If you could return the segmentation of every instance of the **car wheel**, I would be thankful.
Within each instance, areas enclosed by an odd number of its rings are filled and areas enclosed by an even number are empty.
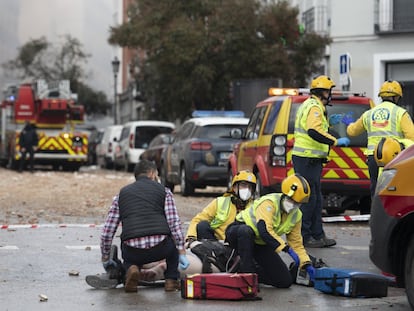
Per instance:
[[[159,175],[160,175],[161,182],[164,186],[169,188],[172,191],[170,192],[174,192],[174,184],[167,181],[166,171],[163,165],[164,164],[161,164],[160,169]]]
[[[180,172],[180,178],[181,194],[184,196],[188,196],[194,193],[194,188],[188,181],[185,170],[184,166],[182,166]]]
[[[234,177],[232,170],[232,168],[229,168],[228,175],[228,177],[227,190],[230,191],[232,187],[232,181]]]
[[[260,198],[260,196],[264,194],[264,190],[262,184],[259,172],[257,172],[255,173],[256,177],[256,185],[255,194],[255,198]]]
[[[414,237],[411,237],[411,241],[409,243],[405,258],[405,265],[404,274],[406,291],[407,297],[412,309],[414,310]]]

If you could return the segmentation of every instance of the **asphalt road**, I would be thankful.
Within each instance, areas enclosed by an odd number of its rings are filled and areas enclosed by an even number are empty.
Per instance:
[[[288,289],[279,289],[262,286],[260,293],[261,301],[206,301],[182,299],[179,292],[165,293],[162,287],[140,287],[138,293],[125,293],[122,287],[110,290],[96,290],[88,286],[84,280],[86,275],[104,272],[98,259],[100,259],[99,246],[100,226],[92,227],[82,224],[65,227],[44,224],[36,228],[29,228],[22,226],[13,226],[0,230],[0,309],[13,311],[42,310],[104,310],[195,310],[199,311],[215,309],[224,310],[288,310],[410,310],[404,290],[389,286],[388,297],[371,299],[339,297],[324,294],[312,288],[296,285]],[[338,243],[336,247],[323,249],[309,249],[310,254],[325,261],[330,267],[353,268],[363,271],[378,272],[368,258],[369,228],[367,222],[357,223],[334,223],[324,224],[328,235],[335,237]],[[40,301],[40,295],[46,296],[48,301]],[[71,272],[78,272],[79,276],[70,276]]]

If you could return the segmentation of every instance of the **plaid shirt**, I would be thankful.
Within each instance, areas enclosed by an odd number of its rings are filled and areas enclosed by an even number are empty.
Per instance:
[[[101,250],[102,258],[106,260],[108,259],[113,238],[121,221],[120,216],[118,202],[119,195],[114,197],[109,211],[101,234]],[[176,243],[177,249],[184,250],[184,237],[181,226],[180,220],[172,193],[169,188],[165,188],[166,195],[165,200],[165,206],[164,208],[166,217],[172,236]],[[165,239],[168,235],[153,235],[151,236],[147,236],[130,239],[123,242],[130,247],[139,248],[150,248],[156,246]]]

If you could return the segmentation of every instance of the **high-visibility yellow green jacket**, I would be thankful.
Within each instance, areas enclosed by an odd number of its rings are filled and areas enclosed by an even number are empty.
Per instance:
[[[399,140],[403,138],[411,140],[414,140],[414,124],[408,112],[403,108],[398,106],[391,102],[385,101],[380,104],[363,113],[359,119],[352,123],[347,128],[347,134],[350,136],[357,136],[366,131],[368,136],[368,140],[366,152],[366,155],[373,155],[376,145],[378,144],[382,137],[391,137]]]
[[[301,233],[301,228],[302,214],[299,209],[295,210],[288,214],[282,211],[280,207],[282,195],[281,193],[273,193],[263,196],[258,199],[248,208],[238,213],[235,220],[243,222],[252,228],[256,235],[255,244],[267,244],[274,248],[275,252],[280,252],[287,246],[291,247],[298,255],[300,260],[300,267],[311,262],[309,257],[303,245],[303,241]],[[265,232],[259,229],[260,223],[265,224]],[[282,238],[285,234],[287,242]]]
[[[187,231],[186,239],[190,237],[197,238],[197,233],[196,228],[198,223],[202,221],[206,221],[210,223],[211,228],[215,231],[215,235],[218,240],[225,240],[225,231],[228,225],[234,222],[237,212],[237,208],[235,204],[231,200],[232,195],[226,194],[222,196],[215,199],[208,204],[202,211],[192,218]]]

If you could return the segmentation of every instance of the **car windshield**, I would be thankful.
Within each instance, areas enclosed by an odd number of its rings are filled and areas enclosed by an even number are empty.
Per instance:
[[[358,119],[365,111],[369,109],[369,106],[365,104],[355,104],[348,102],[344,103],[336,103],[331,106],[327,106],[328,117],[333,114],[342,114],[340,115],[350,114],[354,120]],[[335,125],[331,125],[329,129],[329,133],[337,138],[347,136],[346,129],[346,125],[341,122]],[[351,146],[366,146],[367,142],[367,135],[365,131],[364,133],[358,136],[354,137],[349,137],[351,141]],[[294,124],[297,110],[300,104],[294,102],[291,109],[289,119],[289,133],[293,133],[294,129]]]
[[[136,127],[135,136],[135,148],[141,148],[145,149],[148,148],[149,144],[156,135],[163,133],[168,133],[172,132],[172,128],[168,127],[150,126],[142,126],[140,127]]]
[[[195,133],[194,137],[203,138],[207,138],[211,139],[218,138],[231,138],[230,134],[232,129],[237,128],[245,129],[246,125],[228,124],[218,124],[214,125],[209,125],[201,127],[198,129],[197,133]]]
[[[355,122],[365,111],[369,109],[369,106],[362,104],[341,103],[337,104],[327,107],[328,117],[334,114],[350,115]],[[346,132],[347,127],[344,123],[340,122],[335,125],[331,125],[329,129],[329,133],[337,138],[347,136],[347,130]],[[349,137],[351,141],[351,146],[366,146],[367,142],[367,133],[365,132],[360,135],[353,137]]]

